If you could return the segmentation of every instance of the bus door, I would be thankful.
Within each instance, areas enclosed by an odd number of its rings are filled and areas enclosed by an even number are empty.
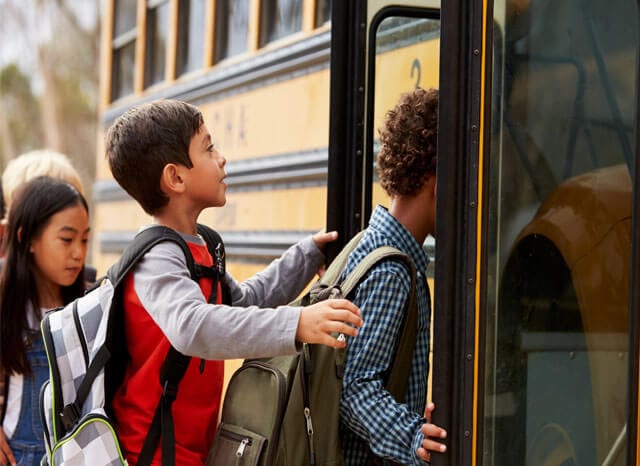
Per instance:
[[[441,64],[441,131],[439,140],[436,299],[434,399],[444,399],[446,421],[451,433],[451,455],[434,459],[434,464],[583,466],[636,464],[638,390],[637,386],[638,242],[637,196],[638,136],[638,6],[636,1],[547,0],[448,1],[442,12],[442,56],[452,57]],[[441,250],[441,234],[459,235],[450,252]]]
[[[372,204],[384,202],[375,181],[376,130],[406,84],[440,87],[437,226],[435,255],[433,369],[434,422],[448,429],[448,453],[433,456],[432,465],[539,466],[637,465],[638,423],[638,288],[639,253],[638,210],[638,3],[631,0],[493,0],[448,0],[440,7],[424,2],[334,2],[333,33],[332,61],[328,228],[338,228],[345,239],[366,225]],[[420,41],[427,27],[420,21],[436,21],[439,52],[426,61],[433,39]],[[423,43],[417,64],[403,52]]]

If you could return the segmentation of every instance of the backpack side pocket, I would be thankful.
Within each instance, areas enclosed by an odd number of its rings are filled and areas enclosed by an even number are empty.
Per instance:
[[[265,437],[238,426],[223,423],[219,426],[215,439],[214,446],[211,450],[206,463],[207,466],[224,465],[247,466],[257,466],[264,448],[265,442]]]

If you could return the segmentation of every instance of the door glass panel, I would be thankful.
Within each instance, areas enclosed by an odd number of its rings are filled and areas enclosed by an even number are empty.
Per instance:
[[[375,163],[379,149],[379,130],[383,127],[386,113],[395,107],[401,95],[418,87],[427,88],[438,88],[440,35],[440,20],[435,18],[423,18],[392,16],[384,18],[379,24],[376,30],[375,55],[375,83],[373,107],[373,128],[371,140],[366,142],[373,152],[373,168],[367,172],[371,175],[369,182],[372,187],[371,211],[378,204],[389,208],[389,198],[380,185]],[[431,260],[426,273],[430,290],[433,294],[433,275],[435,260],[435,238],[428,236],[423,246]],[[429,370],[428,399],[431,399],[431,372]]]
[[[632,212],[630,168],[635,160],[636,63],[638,35],[636,3],[626,0],[568,0],[561,2],[550,0],[496,0],[494,6],[493,75],[488,188],[488,248],[486,286],[487,310],[483,328],[485,333],[483,465],[581,465],[624,465],[629,331],[629,292]]]

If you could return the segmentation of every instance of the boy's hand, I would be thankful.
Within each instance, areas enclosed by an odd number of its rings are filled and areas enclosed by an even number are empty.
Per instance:
[[[324,253],[326,252],[326,244],[330,242],[335,241],[338,237],[337,231],[326,232],[322,231],[313,235],[312,238],[314,242],[318,249]],[[317,272],[318,277],[322,278],[326,270],[326,266],[322,265]]]
[[[434,438],[444,439],[448,436],[446,430],[431,423],[431,415],[435,407],[434,403],[429,402],[425,409],[424,416],[428,423],[423,424],[421,428],[424,438],[422,445],[416,452],[419,458],[425,461],[431,461],[431,456],[430,451],[433,451],[442,453],[446,452],[446,446],[438,441],[431,439]]]
[[[333,332],[346,335],[353,336],[357,336],[357,329],[352,326],[361,327],[362,321],[359,308],[349,301],[344,299],[329,299],[304,308],[301,313],[296,334],[296,339],[301,342],[308,343],[318,343],[337,348],[346,346],[346,341],[343,339],[337,339],[331,335]]]
[[[5,435],[3,430],[0,426],[0,464],[5,465],[15,465],[16,461]]]
[[[312,238],[317,247],[323,252],[325,252],[327,242],[328,243],[334,241],[339,237],[337,231],[333,231],[329,232],[320,231],[312,236]]]

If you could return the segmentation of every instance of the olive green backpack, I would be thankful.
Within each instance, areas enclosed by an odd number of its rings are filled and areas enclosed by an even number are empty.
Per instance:
[[[206,466],[264,466],[345,465],[339,439],[339,405],[346,352],[345,348],[337,349],[321,345],[304,344],[301,353],[294,355],[245,360],[242,365],[231,377],[224,400],[221,421]],[[295,305],[307,305],[327,299],[347,296],[374,265],[383,260],[399,260],[408,266],[412,276],[411,293],[393,366],[386,388],[399,401],[403,401],[406,391],[417,333],[417,303],[415,289],[415,267],[407,255],[392,247],[381,247],[368,254],[341,283],[337,283],[346,264],[349,253],[354,249],[362,235],[362,231],[349,242],[332,263],[323,276]]]

